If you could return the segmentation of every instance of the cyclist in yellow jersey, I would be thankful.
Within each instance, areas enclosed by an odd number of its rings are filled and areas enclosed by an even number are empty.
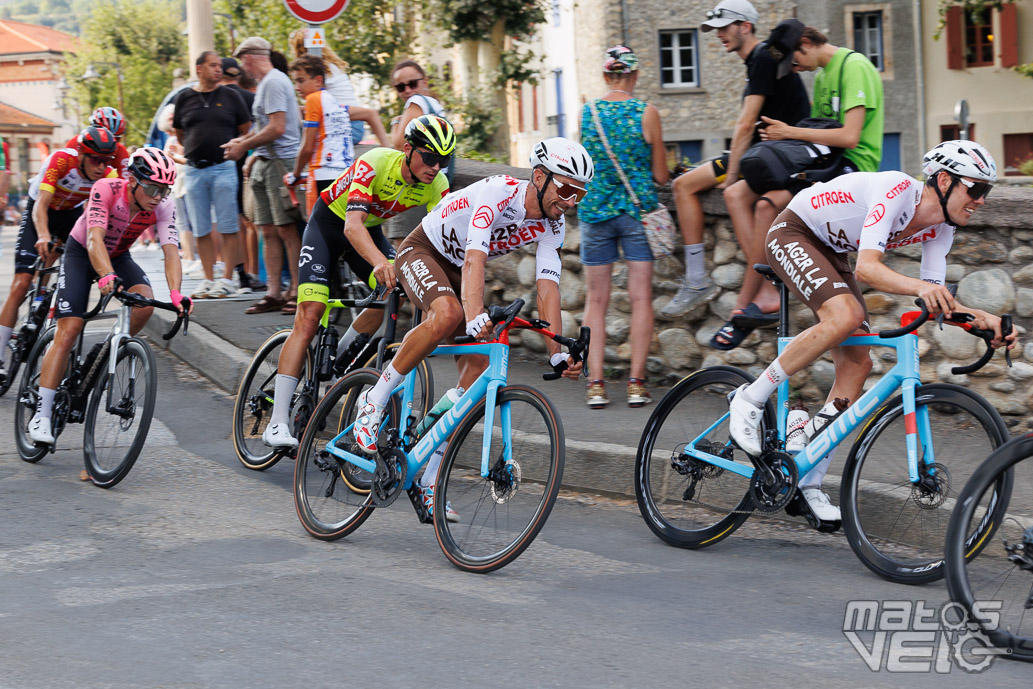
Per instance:
[[[317,329],[329,297],[329,277],[339,258],[345,258],[354,273],[372,286],[380,284],[392,290],[397,281],[393,264],[394,250],[378,227],[386,220],[420,205],[431,211],[448,192],[448,183],[440,170],[454,150],[456,139],[452,126],[444,119],[427,115],[412,120],[407,128],[403,151],[377,147],[357,159],[350,168],[321,193],[313,209],[303,236],[299,262],[298,308],[291,333],[281,350],[275,386],[275,400],[269,426],[263,434],[263,442],[272,447],[297,447],[297,440],[290,435],[289,406],[304,360],[305,353]],[[373,334],[383,320],[380,310],[367,310],[358,316],[338,343],[342,352],[359,334]]]

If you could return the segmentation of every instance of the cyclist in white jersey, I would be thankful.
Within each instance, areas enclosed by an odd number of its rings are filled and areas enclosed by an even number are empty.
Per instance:
[[[995,331],[994,347],[1015,347],[1016,334],[1002,338],[1000,317],[958,303],[945,285],[946,261],[956,227],[968,225],[974,212],[982,206],[997,177],[996,164],[985,148],[969,141],[947,141],[924,155],[925,185],[901,172],[851,173],[800,192],[774,222],[766,237],[767,261],[792,292],[812,309],[819,322],[799,334],[754,383],[741,386],[731,401],[730,435],[749,455],[761,454],[760,422],[763,406],[779,384],[831,350],[836,376],[826,404],[817,414],[827,417],[835,415],[834,398],[857,399],[872,366],[867,347],[837,347],[849,335],[868,332],[867,312],[857,279],[884,293],[920,296],[934,315],[959,311],[975,315],[975,326]],[[820,521],[839,521],[840,513],[819,488],[833,457],[831,453],[800,480],[799,487],[808,507]],[[885,251],[916,243],[922,243],[920,279],[900,275],[883,263]],[[856,269],[852,272],[846,258],[849,252],[857,252]]]

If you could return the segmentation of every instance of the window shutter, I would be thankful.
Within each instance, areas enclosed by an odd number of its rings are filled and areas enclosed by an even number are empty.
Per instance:
[[[1017,14],[1016,6],[1012,4],[1005,4],[1000,7],[999,13],[1000,31],[998,44],[1000,52],[1001,67],[1008,68],[1018,65]]]
[[[947,51],[947,69],[957,70],[964,69],[964,24],[962,7],[955,5],[947,9],[945,30]]]

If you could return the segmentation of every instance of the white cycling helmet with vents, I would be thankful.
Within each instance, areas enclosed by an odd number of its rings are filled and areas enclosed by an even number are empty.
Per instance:
[[[594,165],[587,151],[580,144],[561,137],[553,137],[540,142],[534,146],[530,156],[530,161],[532,168],[541,165],[554,174],[565,176],[586,184],[594,177]]]

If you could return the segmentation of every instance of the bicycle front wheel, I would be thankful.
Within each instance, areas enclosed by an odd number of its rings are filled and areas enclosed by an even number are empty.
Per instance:
[[[721,366],[699,370],[677,383],[655,408],[640,439],[635,468],[635,488],[640,511],[648,527],[663,541],[673,546],[694,549],[713,545],[731,534],[748,519],[754,508],[749,492],[750,479],[689,456],[685,451],[688,444],[694,442],[696,449],[752,466],[748,456],[730,441],[728,418],[728,394],[753,378],[737,368]],[[767,428],[774,427],[774,411],[770,402],[766,405],[763,424]]]
[[[285,455],[284,451],[271,448],[265,445],[262,436],[270,421],[274,401],[275,385],[280,352],[292,330],[286,329],[274,333],[258,349],[245,370],[235,400],[233,414],[233,442],[238,459],[245,467],[255,470],[264,470],[274,465]],[[307,380],[310,376],[312,361],[311,347],[306,351],[301,380]]]
[[[32,349],[34,342],[25,341],[27,333],[24,329],[29,317],[29,299],[27,295],[18,307],[14,328],[7,345],[0,353],[0,396],[6,393],[15,381],[20,366],[22,362]]]
[[[943,545],[949,520],[959,492],[983,459],[1008,439],[1008,433],[1002,418],[985,400],[967,389],[952,385],[934,384],[915,388],[916,422],[919,430],[919,482],[912,483],[908,473],[905,434],[910,421],[905,417],[901,395],[878,410],[858,433],[844,468],[840,498],[844,531],[855,554],[873,572],[896,583],[923,584],[943,577]],[[1011,483],[1003,477],[980,510],[973,542],[980,542],[1005,511]],[[934,442],[935,457],[923,456],[922,441]],[[932,439],[923,437],[923,417],[927,416]]]
[[[949,524],[945,546],[946,582],[951,599],[962,606],[969,619],[977,624],[993,646],[1010,651],[1012,658],[1033,662],[1033,458],[1033,434],[1027,434],[1000,447],[978,467],[960,494]],[[1013,496],[1003,518],[982,530],[978,523],[985,518],[985,505],[994,498],[1000,484],[1011,476],[1013,487]],[[982,532],[986,534],[978,539],[974,536]]]
[[[336,445],[341,449],[360,456],[367,457],[354,441],[350,430],[359,410],[358,399],[360,394],[376,384],[380,374],[374,370],[362,369],[345,375],[330,389],[317,406],[300,440],[294,476],[294,495],[297,514],[306,531],[315,538],[328,541],[339,539],[357,529],[374,511],[367,484],[366,491],[354,491],[345,478],[347,472],[361,472],[356,467],[336,457],[327,450],[327,444],[343,431],[349,429],[347,434]]]
[[[512,385],[498,389],[491,436],[491,455],[489,459],[489,476],[481,477],[481,458],[485,412],[485,399],[468,412],[452,435],[439,471],[435,492],[434,526],[439,544],[448,560],[461,570],[478,573],[491,572],[515,560],[533,541],[544,525],[555,502],[562,478],[565,454],[564,432],[556,411],[545,395],[528,386]],[[458,523],[446,520],[444,506],[449,503],[459,515]]]
[[[134,338],[120,344],[113,376],[108,368],[108,362],[103,362],[103,368],[91,390],[84,427],[84,460],[86,471],[95,485],[105,488],[113,487],[125,478],[135,463],[145,443],[154,411],[157,387],[156,364],[153,353],[145,343]]]
[[[37,447],[28,436],[28,426],[35,413],[39,397],[39,383],[42,363],[46,352],[52,342],[57,328],[51,326],[39,336],[25,363],[18,391],[18,399],[15,405],[15,435],[16,445],[20,458],[27,462],[36,463],[48,452],[48,447]],[[53,428],[56,437],[58,428]]]

